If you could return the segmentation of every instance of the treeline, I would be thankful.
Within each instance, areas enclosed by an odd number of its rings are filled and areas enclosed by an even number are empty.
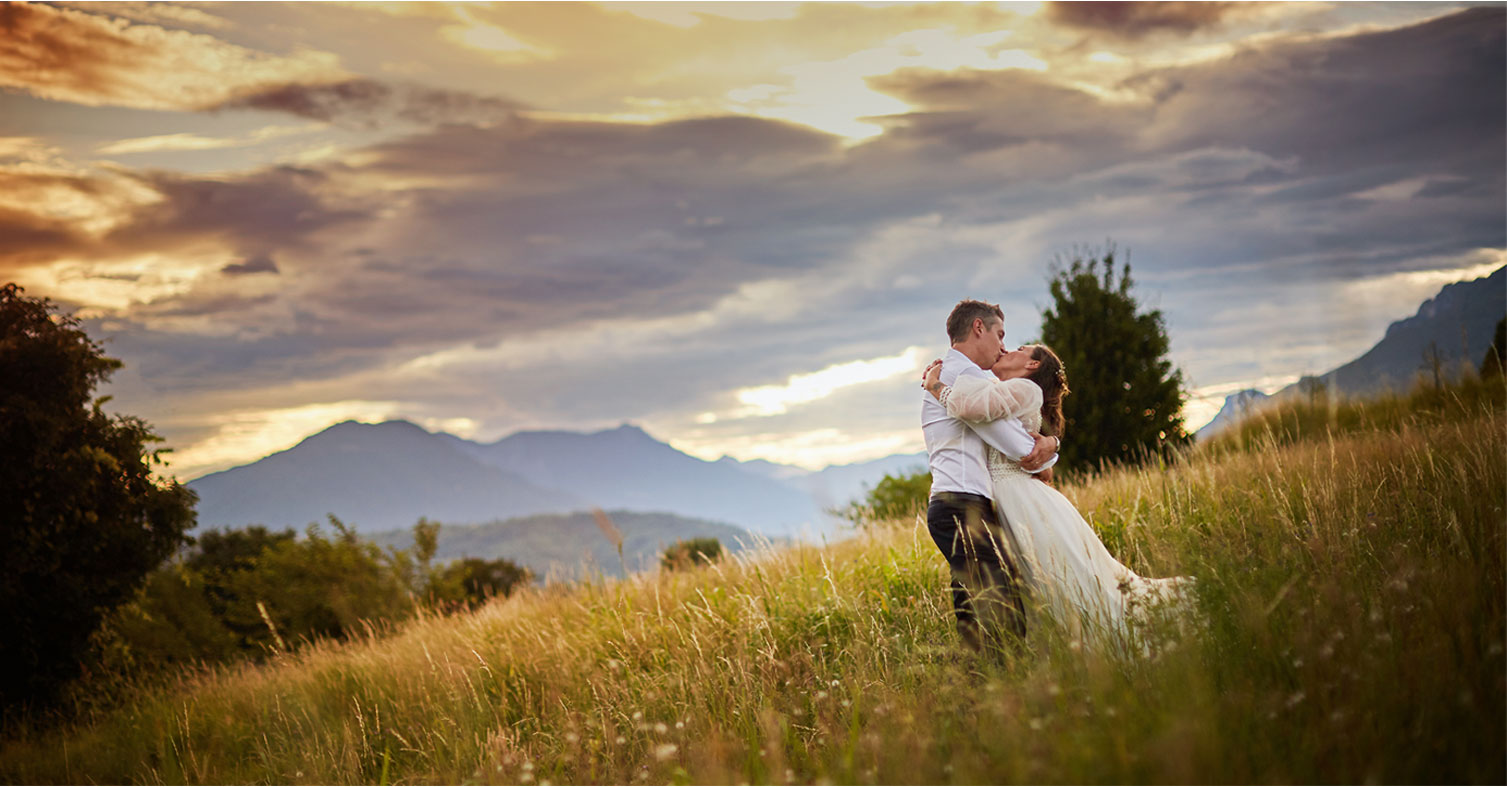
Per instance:
[[[109,613],[93,636],[83,684],[91,691],[168,673],[181,665],[260,659],[324,638],[341,639],[391,625],[425,611],[445,612],[475,607],[495,596],[505,596],[533,579],[530,571],[508,560],[468,558],[439,565],[432,564],[439,524],[422,519],[414,526],[412,548],[384,550],[360,538],[352,528],[330,514],[331,533],[312,523],[301,537],[292,529],[274,531],[261,526],[204,532],[166,564],[150,572],[135,596]]]

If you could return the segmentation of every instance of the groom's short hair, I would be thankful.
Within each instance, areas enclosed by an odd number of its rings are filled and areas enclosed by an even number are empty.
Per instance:
[[[947,320],[947,329],[950,340],[955,343],[968,340],[974,319],[983,319],[986,326],[996,321],[1003,323],[1003,312],[999,305],[965,298],[956,304]]]

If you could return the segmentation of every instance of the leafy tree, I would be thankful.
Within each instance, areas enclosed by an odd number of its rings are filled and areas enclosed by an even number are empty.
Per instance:
[[[1067,471],[1095,468],[1102,463],[1138,461],[1152,454],[1163,454],[1190,441],[1181,416],[1184,399],[1182,374],[1168,359],[1169,342],[1160,310],[1141,310],[1131,292],[1133,284],[1128,260],[1116,266],[1116,250],[1112,246],[1101,254],[1075,254],[1066,266],[1057,265],[1049,286],[1054,305],[1043,313],[1042,341],[1055,351],[1064,364],[1072,394],[1062,400],[1066,427],[1063,443],[1061,467]]]
[[[890,520],[911,516],[926,508],[932,481],[929,471],[919,470],[910,474],[887,474],[871,489],[867,490],[863,498],[838,513],[858,525],[868,521]]]
[[[365,541],[333,514],[327,519],[336,532],[334,538],[326,538],[317,524],[310,524],[303,539],[276,541],[253,560],[251,569],[228,576],[227,593],[236,600],[225,612],[226,623],[239,631],[258,631],[256,642],[269,646],[279,639],[291,646],[296,640],[323,637],[342,638],[360,629],[362,620],[401,620],[413,614],[414,600],[402,574],[376,545]],[[276,632],[267,627],[269,618]]]
[[[666,570],[685,570],[701,565],[706,565],[719,560],[723,553],[723,547],[717,538],[705,537],[678,541],[666,549],[661,558],[661,567]]]
[[[259,525],[240,529],[211,530],[198,535],[194,548],[185,559],[185,571],[192,575],[212,613],[235,636],[242,649],[260,652],[267,635],[265,623],[259,619],[245,620],[230,614],[230,610],[244,605],[234,590],[235,586],[245,584],[237,576],[256,569],[256,560],[267,550],[277,545],[296,541],[296,533],[292,528],[274,532]],[[197,657],[208,657],[207,653]]]
[[[0,467],[0,600],[6,618],[0,622],[0,658],[8,667],[0,673],[0,703],[51,701],[65,682],[77,675],[92,635],[108,611],[130,598],[145,576],[183,543],[194,522],[195,493],[177,483],[152,476],[163,450],[147,447],[161,440],[139,417],[107,415],[101,408],[106,399],[92,400],[93,390],[122,365],[88,337],[75,317],[59,314],[50,300],[27,297],[16,284],[0,286],[0,445],[6,453]]]
[[[444,606],[465,606],[469,608],[476,608],[494,596],[508,596],[518,587],[532,581],[533,575],[528,569],[506,559],[487,560],[479,558],[466,558],[453,562],[436,572],[429,588],[428,596],[434,603]]]
[[[93,661],[109,674],[126,675],[157,671],[174,664],[196,661],[223,662],[243,652],[243,641],[225,623],[222,616],[213,609],[204,576],[181,561],[153,570],[133,599],[114,610],[96,635],[97,652]]]
[[[1504,367],[1507,367],[1507,318],[1502,318],[1496,326],[1492,342],[1480,366],[1480,377],[1487,378],[1497,376],[1502,374]]]

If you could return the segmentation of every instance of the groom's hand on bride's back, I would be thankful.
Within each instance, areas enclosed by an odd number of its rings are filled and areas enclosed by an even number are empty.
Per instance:
[[[1035,442],[1032,452],[1021,459],[1020,466],[1028,472],[1034,472],[1047,462],[1056,453],[1057,441],[1051,437],[1046,437],[1038,433],[1032,432],[1031,436]]]

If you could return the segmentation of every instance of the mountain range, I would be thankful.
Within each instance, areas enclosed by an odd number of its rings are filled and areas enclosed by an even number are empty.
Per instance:
[[[1217,433],[1266,399],[1281,399],[1297,395],[1320,383],[1328,390],[1351,396],[1373,395],[1389,390],[1405,390],[1422,376],[1431,378],[1436,363],[1442,379],[1456,379],[1467,368],[1476,368],[1484,357],[1498,321],[1507,315],[1507,265],[1485,277],[1448,284],[1435,296],[1423,302],[1414,315],[1391,323],[1380,341],[1359,357],[1322,375],[1308,376],[1270,395],[1250,388],[1229,395],[1217,416],[1195,434],[1201,439]]]
[[[835,532],[840,520],[828,511],[845,505],[886,474],[925,466],[925,454],[906,454],[814,472],[761,460],[742,462],[726,457],[710,462],[687,455],[632,425],[591,433],[556,431],[519,432],[492,443],[478,443],[445,433],[432,433],[404,420],[373,424],[344,421],[310,437],[291,448],[240,467],[203,476],[187,484],[200,495],[198,515],[202,527],[234,527],[260,523],[272,527],[301,527],[332,512],[364,534],[406,530],[422,516],[449,525],[477,524],[544,514],[561,514],[597,508],[671,514],[684,523],[714,523],[774,538],[819,537]],[[675,538],[704,535],[686,530]]]

